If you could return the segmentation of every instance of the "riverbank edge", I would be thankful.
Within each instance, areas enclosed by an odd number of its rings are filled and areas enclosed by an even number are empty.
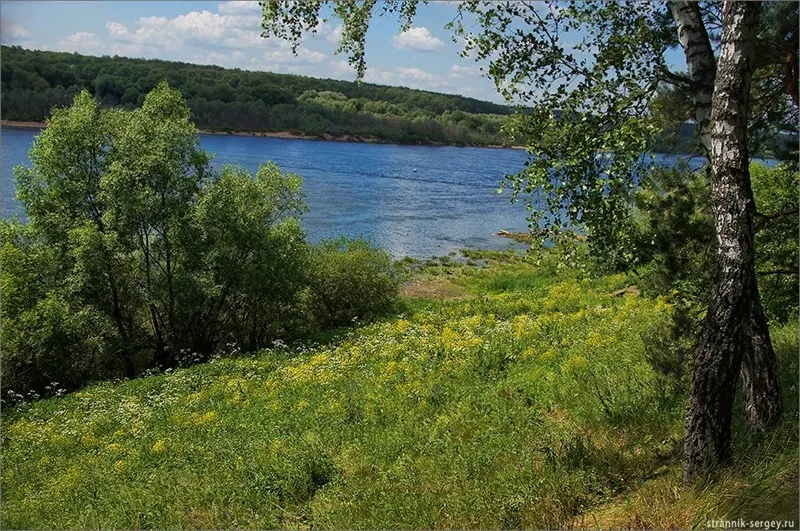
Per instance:
[[[199,134],[279,138],[284,139],[325,141],[357,143],[404,145],[416,145],[438,147],[450,146],[457,147],[474,147],[498,149],[526,149],[522,146],[509,145],[455,144],[448,144],[432,141],[413,144],[405,144],[383,140],[376,137],[365,135],[352,135],[346,134],[336,135],[328,133],[320,135],[310,135],[287,131],[268,132],[264,131],[225,131],[200,129]],[[0,120],[0,127],[4,128],[37,129],[45,129],[45,123],[41,122],[4,120]]]

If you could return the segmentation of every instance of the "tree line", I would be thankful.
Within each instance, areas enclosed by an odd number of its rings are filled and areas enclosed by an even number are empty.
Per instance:
[[[70,53],[25,50],[17,46],[3,46],[0,73],[3,120],[43,121],[54,106],[68,106],[81,90],[86,90],[104,106],[131,109],[141,107],[147,94],[164,79],[182,94],[191,110],[191,119],[201,129],[219,131],[291,132],[313,136],[362,136],[393,143],[433,143],[471,145],[505,145],[510,141],[500,130],[506,116],[514,112],[511,107],[464,97],[403,88],[265,72],[255,72],[158,60],[133,59],[114,56],[93,57]]]

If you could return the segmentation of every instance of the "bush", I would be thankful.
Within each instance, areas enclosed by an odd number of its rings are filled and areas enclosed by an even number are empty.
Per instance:
[[[372,246],[367,240],[342,238],[324,242],[314,248],[310,273],[310,287],[314,314],[318,323],[323,326],[340,326],[349,324],[355,321],[369,321],[397,309],[399,305],[400,272],[389,255],[385,252]]]
[[[90,307],[76,305],[68,287],[58,281],[62,276],[54,249],[44,245],[32,227],[3,219],[0,223],[0,282],[2,286],[3,321],[0,333],[3,354],[2,363],[2,385],[7,390],[24,393],[32,391],[43,392],[55,382],[67,388],[72,388],[97,378],[113,373],[114,358],[106,354],[113,342],[113,329],[101,313]]]

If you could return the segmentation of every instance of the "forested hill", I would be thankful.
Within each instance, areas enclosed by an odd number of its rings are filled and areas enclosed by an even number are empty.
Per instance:
[[[80,89],[87,89],[105,105],[131,108],[141,105],[146,94],[163,79],[181,91],[190,107],[194,121],[201,129],[223,131],[284,131],[322,137],[365,137],[387,142],[465,144],[484,145],[509,143],[498,131],[506,115],[513,111],[510,107],[464,97],[403,88],[265,72],[255,72],[175,62],[114,57],[95,57],[69,53],[25,50],[19,47],[2,46],[2,119],[22,121],[43,121],[53,106],[70,104]]]

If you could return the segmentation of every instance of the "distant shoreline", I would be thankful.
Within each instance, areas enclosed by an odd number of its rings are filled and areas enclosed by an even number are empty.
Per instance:
[[[430,141],[419,144],[400,144],[365,135],[350,135],[346,134],[336,135],[326,133],[322,135],[310,135],[285,131],[272,132],[256,131],[226,131],[204,130],[200,129],[199,134],[280,138],[285,139],[327,141],[359,143],[432,146],[458,146],[454,144],[448,144]],[[46,124],[42,122],[26,121],[0,120],[0,127],[4,127],[28,129],[44,129]],[[498,149],[525,149],[521,146],[481,145],[468,144],[462,147],[474,147]]]
[[[0,120],[0,127],[26,128],[27,129],[44,129],[45,125],[44,123],[40,122],[18,121]]]

